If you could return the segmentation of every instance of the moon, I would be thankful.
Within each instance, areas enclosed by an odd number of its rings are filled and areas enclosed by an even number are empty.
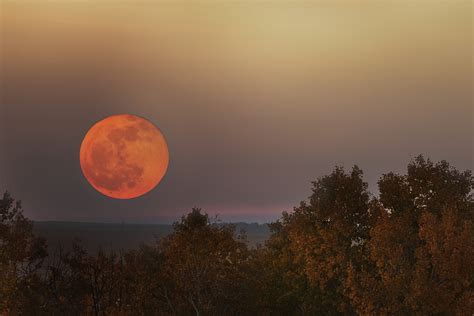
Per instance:
[[[143,195],[155,188],[163,178],[167,170],[169,162],[169,152],[167,143],[161,131],[151,122],[138,116],[127,114],[120,114],[107,117],[92,126],[83,139],[80,149],[80,165],[83,173],[88,182],[99,192],[109,197],[117,199],[132,199]]]

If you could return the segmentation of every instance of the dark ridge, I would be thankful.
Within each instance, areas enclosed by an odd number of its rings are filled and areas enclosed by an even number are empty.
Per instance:
[[[80,241],[87,251],[94,253],[101,249],[108,251],[130,250],[135,248],[142,244],[152,245],[158,239],[168,235],[174,230],[172,224],[148,224],[126,223],[107,223],[85,222],[49,221],[34,221],[34,228],[35,233],[45,238],[49,248],[52,251],[59,246],[68,249],[75,240]],[[263,244],[269,235],[269,230],[267,224],[249,223],[240,222],[236,223],[228,223],[235,226],[236,233],[244,231],[247,238],[249,246],[255,247],[258,244]],[[227,223],[219,223],[220,226]]]

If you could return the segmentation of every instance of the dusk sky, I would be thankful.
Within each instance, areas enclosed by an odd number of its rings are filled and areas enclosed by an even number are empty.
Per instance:
[[[376,194],[378,177],[389,171],[404,172],[410,159],[421,153],[435,161],[445,159],[461,170],[473,168],[472,31],[472,1],[378,1],[358,3],[335,1],[313,2],[259,1],[222,2],[218,1],[176,2],[170,1],[84,1],[2,1],[0,8],[1,31],[0,188],[22,200],[28,217],[37,220],[157,223],[174,221],[196,205],[226,221],[272,221],[310,195],[311,181],[330,172],[336,164],[349,168],[356,164],[363,169],[371,191]],[[128,113],[146,118],[158,126],[168,141],[170,159],[167,175],[153,191],[136,199],[116,200],[100,194],[91,187],[82,174],[79,162],[79,149],[85,134],[94,123],[110,115]]]

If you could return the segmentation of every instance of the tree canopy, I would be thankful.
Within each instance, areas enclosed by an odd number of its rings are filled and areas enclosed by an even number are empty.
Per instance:
[[[368,315],[470,315],[474,313],[474,181],[471,171],[459,171],[444,161],[435,163],[421,156],[410,161],[405,174],[388,173],[380,176],[378,197],[370,193],[361,169],[356,166],[347,171],[340,166],[313,182],[310,196],[289,212],[284,212],[279,220],[270,224],[271,233],[265,244],[250,249],[244,235],[236,232],[232,225],[213,222],[201,209],[195,208],[174,224],[172,233],[150,245],[143,245],[137,249],[115,253],[102,251],[90,255],[77,242],[67,249],[47,249],[44,240],[32,233],[33,223],[24,217],[20,204],[6,192],[0,202],[0,311],[6,314],[27,314],[161,315]]]

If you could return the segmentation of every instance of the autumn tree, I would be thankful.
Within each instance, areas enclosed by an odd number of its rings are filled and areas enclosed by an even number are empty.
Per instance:
[[[43,278],[44,296],[43,312],[50,314],[66,314],[85,313],[88,309],[87,307],[89,289],[85,277],[87,253],[76,240],[71,246],[71,250],[66,250],[61,246],[56,249],[50,254]]]
[[[171,280],[164,275],[164,255],[162,250],[158,247],[150,245],[141,245],[139,248],[128,251],[124,255],[124,266],[123,281],[125,285],[123,296],[123,304],[126,311],[139,315],[152,315],[158,313],[163,315],[176,313],[175,308],[171,301],[173,294],[170,290],[171,288]]]
[[[354,167],[350,173],[346,173],[343,168],[337,167],[331,174],[320,178],[314,182],[309,202],[303,202],[290,213],[284,213],[281,220],[273,225],[274,229],[272,235],[267,243],[267,252],[273,252],[271,263],[280,273],[276,281],[283,284],[285,289],[279,299],[286,298],[287,302],[297,307],[301,314],[337,314],[354,312],[346,293],[346,280],[348,268],[351,264],[356,266],[363,255],[371,224],[371,215],[369,209],[370,202],[366,184],[362,178],[362,172],[358,167]]]
[[[100,252],[91,256],[75,243],[70,251],[61,251],[52,259],[47,267],[47,276],[44,281],[45,291],[45,306],[41,311],[51,314],[70,314],[79,313],[100,315],[113,314],[133,315],[138,314],[182,315],[193,314],[217,314],[221,315],[245,314],[254,309],[255,292],[252,290],[256,274],[251,271],[250,254],[245,242],[235,232],[233,226],[211,223],[207,215],[201,213],[199,209],[195,209],[183,219],[174,225],[174,233],[158,241],[155,246],[145,245],[117,256],[113,253]]]
[[[242,234],[237,234],[233,226],[214,222],[199,209],[194,209],[173,226],[173,232],[153,245],[144,245],[126,252],[89,254],[76,242],[68,252],[60,248],[52,252],[45,264],[46,248],[43,240],[34,236],[31,223],[22,214],[21,205],[6,193],[0,201],[0,312],[5,314],[102,315],[335,315],[343,314],[380,315],[471,315],[474,311],[474,180],[470,171],[460,172],[444,161],[436,163],[419,156],[408,165],[406,174],[387,173],[379,181],[379,197],[371,197],[358,166],[347,172],[341,166],[313,182],[311,196],[270,226],[271,234],[264,245],[250,250]]]
[[[473,217],[474,207],[472,193],[474,181],[470,171],[460,172],[443,160],[436,164],[420,156],[409,163],[406,176],[390,173],[383,176],[379,182],[380,200],[372,210],[377,216],[377,220],[370,232],[370,238],[367,245],[370,251],[366,267],[372,267],[363,271],[351,270],[348,281],[350,285],[352,302],[358,312],[362,314],[447,314],[451,313],[468,314],[473,313],[474,259],[473,255],[474,243]]]
[[[322,312],[323,307],[321,303],[322,293],[320,289],[310,283],[305,271],[305,262],[299,259],[300,257],[295,248],[290,237],[290,233],[293,229],[289,213],[284,213],[281,219],[276,222],[269,224],[270,228],[270,237],[265,243],[264,247],[259,247],[253,251],[253,269],[257,275],[256,289],[258,300],[257,305],[260,312],[270,315],[302,315],[313,314],[316,312]]]
[[[244,241],[236,239],[234,227],[230,225],[220,225],[216,223],[211,223],[207,215],[195,208],[179,222],[174,224],[174,232],[163,240],[160,245],[162,249],[164,257],[162,293],[168,293],[168,301],[170,312],[179,314],[214,315],[239,315],[251,308],[252,293],[247,286],[252,283],[248,273],[248,250]]]
[[[5,192],[2,199],[0,199],[0,312],[11,313],[19,313],[34,312],[32,309],[39,305],[39,298],[37,294],[37,290],[40,285],[40,281],[38,273],[47,254],[45,241],[33,234],[33,223],[24,216],[22,209],[21,202],[13,199],[8,192]]]
[[[44,283],[46,294],[43,311],[52,314],[70,314],[81,313],[98,315],[117,314],[125,310],[124,302],[125,288],[124,267],[123,257],[113,252],[107,253],[102,250],[93,255],[88,255],[79,242],[74,242],[70,251],[59,249],[51,259],[47,267],[47,271]]]

